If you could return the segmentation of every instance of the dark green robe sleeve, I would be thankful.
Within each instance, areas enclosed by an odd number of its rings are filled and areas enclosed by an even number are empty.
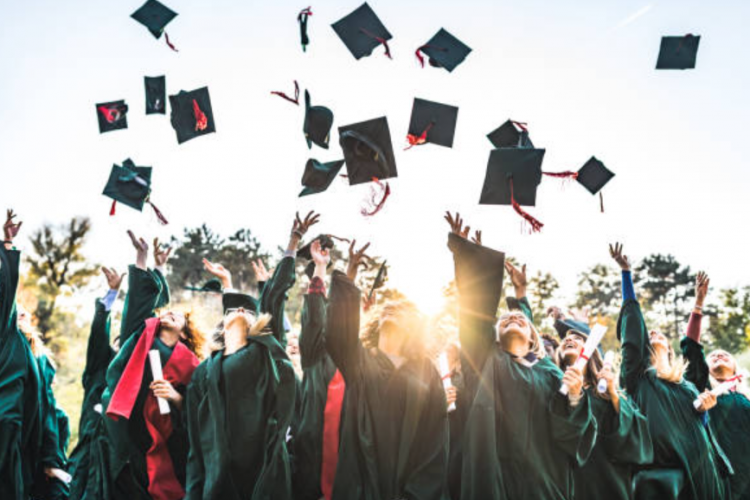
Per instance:
[[[54,367],[46,356],[42,355],[38,359],[40,373],[43,384],[43,400],[41,405],[43,428],[40,462],[45,467],[64,468],[66,460],[65,454],[61,453],[59,442],[60,444],[59,428],[57,420],[56,403],[52,387],[52,383],[56,372]]]
[[[584,391],[583,395],[577,406],[573,407],[569,404],[568,397],[555,391],[549,406],[552,435],[557,445],[580,466],[584,464],[590,455],[596,442],[597,432],[597,425],[592,413],[588,394]]]
[[[129,268],[128,279],[129,284],[122,315],[120,339],[120,346],[124,345],[131,336],[142,329],[146,320],[155,316],[154,311],[158,306],[162,293],[162,288],[155,272],[140,269],[132,264]]]
[[[288,298],[288,292],[294,284],[296,279],[295,268],[295,257],[285,256],[277,266],[271,279],[262,289],[260,301],[260,310],[264,313],[268,313],[272,315],[271,325],[273,333],[276,338],[282,346],[286,346],[286,333],[284,327],[284,311],[286,302]]]
[[[686,379],[694,384],[700,393],[710,388],[709,373],[709,368],[706,361],[703,346],[699,343],[688,337],[684,337],[680,344],[683,355],[688,364],[685,374]]]
[[[204,361],[195,371],[188,387],[185,402],[185,418],[188,431],[189,449],[187,464],[186,487],[186,495],[185,500],[202,500],[205,481],[204,458],[201,443],[201,431],[202,427],[199,417],[199,406],[204,396],[204,387],[203,383],[206,365]]]
[[[156,281],[158,285],[159,289],[159,295],[157,299],[155,309],[159,309],[165,307],[170,303],[171,299],[170,289],[166,278],[162,272],[158,269],[154,269],[149,271]]]
[[[602,442],[607,456],[611,461],[623,464],[640,465],[650,464],[653,460],[654,452],[647,419],[639,410],[632,399],[628,398],[625,394],[620,394],[619,413],[612,408],[607,417],[600,421],[599,438]],[[611,406],[610,401],[606,402]]]
[[[86,355],[86,363],[83,375],[83,380],[84,394],[91,390],[93,385],[102,380],[109,364],[115,352],[110,345],[110,338],[111,324],[110,313],[98,298],[95,305],[95,314],[92,321]]]
[[[335,271],[333,275],[328,305],[326,327],[326,349],[344,378],[349,383],[361,376],[363,347],[359,338],[361,292],[351,280],[343,273]]]
[[[303,370],[313,366],[320,361],[323,357],[327,356],[324,335],[326,319],[326,299],[323,294],[315,293],[304,295],[304,303],[302,311],[301,328],[299,339],[299,346],[302,366]]]
[[[15,331],[16,325],[16,317],[15,312],[17,287],[18,289],[19,274],[20,252],[13,250],[6,250],[3,245],[0,245],[0,253],[2,257],[2,262],[0,268],[2,275],[0,281],[0,319],[2,322],[0,329],[0,341],[4,340],[10,333]]]
[[[506,298],[506,302],[509,309],[514,310],[520,310],[533,324],[534,318],[532,309],[527,297],[524,296],[519,299],[508,297]]]
[[[650,365],[650,352],[648,332],[639,303],[631,299],[623,304],[619,318],[617,331],[621,346],[622,355],[621,374],[621,384],[629,394],[634,394],[641,379]]]

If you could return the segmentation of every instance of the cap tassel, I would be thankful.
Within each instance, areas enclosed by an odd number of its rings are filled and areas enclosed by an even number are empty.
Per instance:
[[[281,97],[286,100],[295,104],[295,105],[299,105],[299,99],[300,89],[297,81],[294,79],[295,91],[295,97],[293,98],[289,97],[288,95],[283,92],[279,91],[271,91],[271,94]]]
[[[165,41],[169,48],[176,52],[180,52],[179,51],[171,42],[167,33],[165,32],[163,32],[165,36]]]
[[[427,141],[427,134],[434,124],[432,121],[424,130],[420,136],[416,136],[412,134],[407,134],[407,140],[409,144],[404,150],[408,150],[415,146],[425,144]]]
[[[571,179],[578,179],[578,172],[571,171],[555,172],[544,172],[543,170],[542,174],[551,177]]]
[[[360,28],[360,31],[369,37],[372,38],[384,46],[385,50],[385,54],[390,60],[392,57],[389,46],[386,39],[377,36],[372,33],[364,28]]]
[[[195,131],[202,131],[207,129],[208,125],[208,121],[207,117],[204,112],[203,113],[198,104],[196,99],[193,99],[193,109],[196,122],[195,127]]]
[[[601,213],[603,213],[605,212],[604,208],[603,195],[602,191],[599,191],[600,205],[600,209]]]
[[[528,132],[528,128],[527,127],[528,123],[526,122],[520,122],[512,120],[510,120],[512,124],[516,126],[524,132]]]
[[[98,106],[98,110],[104,117],[106,121],[110,124],[120,120],[124,115],[127,110],[127,107],[114,107]]]
[[[415,54],[422,68],[424,68],[425,64],[424,57],[421,52],[425,49],[430,48],[431,48],[442,51],[447,51],[447,49],[442,47],[438,47],[433,45],[427,44],[421,46],[416,50]]]
[[[309,43],[309,40],[307,32],[307,20],[308,16],[312,16],[311,6],[301,10],[297,17],[297,20],[300,25],[301,47],[302,45],[303,52],[306,52],[306,48]]]
[[[688,33],[682,37],[679,43],[675,52],[677,54],[679,54],[684,42],[688,39],[689,39],[695,36],[694,35],[690,33]]]
[[[514,198],[513,181],[512,177],[509,180],[511,199],[511,203],[514,210],[524,219],[530,224],[531,228],[531,232],[540,232],[544,224],[539,221],[522,209],[522,208]]]
[[[377,178],[373,176],[372,182],[376,183],[376,187],[371,188],[370,199],[366,204],[374,208],[368,211],[368,206],[361,208],[361,214],[366,217],[371,217],[378,213],[383,207],[391,192],[389,184],[387,182],[383,183]],[[383,198],[378,202],[377,197],[379,189],[383,191]]]
[[[167,220],[161,211],[149,200],[148,202],[151,206],[160,224],[165,225],[169,224]]]
[[[115,216],[116,211],[116,207],[117,201],[115,200],[113,200],[109,214],[111,216]]]

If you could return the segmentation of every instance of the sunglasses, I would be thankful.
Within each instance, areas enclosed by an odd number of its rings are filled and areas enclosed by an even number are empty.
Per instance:
[[[255,316],[255,314],[253,311],[240,307],[238,308],[230,308],[225,311],[224,316],[226,316],[241,311],[249,314]]]

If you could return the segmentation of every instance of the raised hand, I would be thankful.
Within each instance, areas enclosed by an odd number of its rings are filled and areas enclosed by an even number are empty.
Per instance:
[[[204,266],[204,270],[205,270],[220,280],[224,289],[228,289],[232,288],[232,283],[231,279],[232,277],[231,272],[222,265],[218,263],[213,263],[207,259],[205,257],[202,261]]]
[[[630,264],[627,256],[623,254],[623,245],[620,243],[615,243],[614,245],[610,244],[609,247],[611,257],[614,259],[623,271],[630,271]]]
[[[10,245],[19,232],[23,222],[16,223],[12,220],[18,216],[14,213],[12,209],[8,209],[7,212],[6,221],[3,226],[4,238],[4,242]]]
[[[582,308],[574,308],[569,310],[569,314],[574,320],[588,324],[589,322],[589,318],[591,310],[591,306],[586,306]]]
[[[359,267],[366,263],[362,262],[368,257],[364,253],[370,245],[370,243],[366,244],[358,250],[355,250],[356,240],[353,240],[349,249],[349,260],[347,270],[347,275],[353,282],[356,278]]]
[[[330,257],[329,250],[322,248],[319,239],[312,242],[310,249],[311,253],[312,259],[316,266],[321,266],[325,269],[330,261]]]
[[[552,306],[547,309],[546,314],[554,320],[559,320],[561,321],[565,319],[565,315],[563,311],[560,307],[556,306]]]
[[[472,237],[472,242],[480,246],[482,246],[482,231],[480,230],[476,230],[475,233],[474,237]]]
[[[262,260],[257,258],[256,261],[250,261],[257,280],[259,282],[266,282],[270,280],[271,276],[270,272],[266,268]]]
[[[126,273],[119,274],[114,268],[101,267],[101,272],[105,275],[108,285],[111,290],[119,290],[122,283],[124,277]]]
[[[320,215],[311,210],[305,217],[304,220],[300,218],[299,212],[297,212],[294,221],[289,244],[287,248],[287,252],[292,252],[296,250],[300,242],[309,229],[311,227],[319,222]]]
[[[172,247],[170,246],[162,247],[159,243],[158,238],[154,238],[154,248],[153,252],[155,264],[155,268],[163,268],[166,264],[172,251]]]
[[[697,308],[702,309],[705,298],[706,298],[710,282],[708,275],[704,272],[699,272],[697,276],[696,275],[695,292],[696,296],[695,300],[695,304]]]
[[[147,270],[148,243],[142,238],[136,237],[132,231],[128,229],[127,233],[130,238],[133,245],[137,252],[136,261],[136,267],[143,270]]]
[[[449,223],[451,228],[451,232],[462,238],[467,239],[470,231],[470,227],[468,226],[464,228],[463,225],[463,220],[458,212],[453,217],[448,210],[443,218]],[[480,238],[481,240],[481,233]]]
[[[526,296],[527,283],[526,269],[526,265],[521,266],[520,270],[508,261],[505,261],[505,266],[510,278],[516,294],[516,298],[521,298]]]
[[[583,376],[581,370],[571,366],[566,369],[566,370],[563,376],[562,383],[568,387],[568,395],[576,398],[580,396],[583,388]]]

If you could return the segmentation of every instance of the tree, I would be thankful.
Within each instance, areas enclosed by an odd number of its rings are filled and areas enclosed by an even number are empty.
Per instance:
[[[664,320],[665,334],[673,339],[678,339],[681,333],[680,323],[689,313],[688,299],[694,296],[694,284],[695,276],[691,271],[689,266],[683,266],[671,255],[654,254],[647,257],[638,265],[635,280],[647,300],[661,305]]]
[[[37,327],[44,341],[48,341],[54,324],[53,317],[57,301],[61,294],[77,290],[87,285],[91,277],[97,273],[98,266],[89,264],[83,255],[82,250],[91,227],[89,219],[74,217],[67,225],[57,226],[45,224],[30,236],[33,252],[26,256],[26,261],[30,266],[24,285],[36,290],[37,302],[34,314],[37,319]]]
[[[708,343],[711,348],[720,348],[732,353],[738,353],[750,347],[750,285],[740,289],[733,288],[721,290],[720,294],[721,300],[718,310],[713,307],[709,308],[704,312],[709,316]]]
[[[590,307],[593,315],[609,316],[616,315],[620,306],[620,282],[621,278],[618,271],[609,266],[601,264],[597,264],[579,275],[578,288],[574,305],[578,308]]]
[[[535,319],[537,317],[537,323],[541,323],[541,320],[546,317],[546,309],[550,304],[547,302],[554,297],[555,293],[559,288],[559,282],[549,273],[544,273],[538,271],[529,281],[528,294],[530,295],[529,299]]]

